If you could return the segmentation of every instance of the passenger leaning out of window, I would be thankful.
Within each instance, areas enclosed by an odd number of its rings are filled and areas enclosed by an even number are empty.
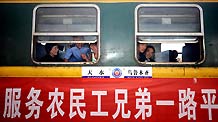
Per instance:
[[[143,43],[137,43],[137,57],[140,62],[144,62],[145,61],[145,57],[144,52],[147,46],[147,44]]]
[[[67,62],[86,62],[90,61],[90,57],[91,51],[89,47],[85,47],[83,43],[75,43],[75,47],[74,45],[73,47],[66,50],[66,53],[64,57],[64,61]],[[74,39],[72,40],[77,41],[83,41],[84,39],[83,37],[77,36],[72,38]]]
[[[90,45],[91,53],[91,57],[90,58],[92,62],[96,62],[96,61],[98,57],[98,50],[97,43],[91,43]]]
[[[154,58],[153,60],[155,52],[155,48],[153,46],[149,45],[146,47],[144,54],[145,56],[145,62],[155,62]]]
[[[58,44],[54,43],[47,43],[45,46],[46,52],[47,54],[39,60],[42,62],[62,62],[63,61],[59,56],[59,51]]]

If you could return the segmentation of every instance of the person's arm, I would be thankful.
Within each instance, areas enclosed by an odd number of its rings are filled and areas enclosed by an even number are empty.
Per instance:
[[[92,59],[92,53],[91,48],[89,48],[86,55],[88,56],[89,61],[93,60]]]
[[[83,59],[87,62],[89,62],[90,61],[86,54],[81,54],[82,59]]]
[[[91,49],[89,48],[84,49],[87,51],[85,51],[86,53],[81,54],[82,59],[86,61],[87,62],[89,62],[91,59],[91,55],[90,57],[91,53]]]
[[[68,62],[70,57],[71,57],[72,53],[73,53],[72,48],[68,48],[70,49],[67,49],[64,57],[64,61],[67,62]]]
[[[94,47],[93,45],[92,51],[93,49],[94,57],[96,60],[98,57],[98,49],[96,44]]]

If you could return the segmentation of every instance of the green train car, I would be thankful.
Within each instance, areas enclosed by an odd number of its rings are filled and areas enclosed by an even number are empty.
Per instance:
[[[42,48],[37,45],[37,41],[41,40],[41,42],[52,41],[61,43],[63,49],[66,43],[74,43],[72,37],[73,36],[86,36],[88,37],[84,40],[89,43],[96,40],[99,41],[99,61],[93,64],[99,66],[151,66],[172,66],[177,65],[177,66],[212,67],[217,67],[218,56],[217,43],[217,22],[218,18],[216,14],[218,3],[203,2],[193,3],[152,3],[134,2],[112,3],[77,3],[63,4],[44,4],[30,3],[26,4],[20,3],[4,3],[0,4],[1,16],[1,48],[2,50],[0,54],[1,58],[0,63],[1,66],[44,66],[51,63],[36,63],[38,59],[42,55],[38,48]],[[51,13],[51,21],[56,20],[56,26],[54,21],[53,24],[57,27],[49,27],[49,23],[44,28],[40,28],[44,21],[44,25],[46,25],[46,21],[39,12],[35,14],[34,8],[43,12],[43,6],[48,9],[49,14],[49,8],[61,12],[58,7],[64,8],[64,6],[67,8],[83,7],[87,9],[81,12],[75,13],[85,17],[84,11],[89,11],[90,16],[93,14],[96,18],[91,19],[83,17],[83,21],[78,21],[79,17],[74,19],[64,18],[64,13],[58,13],[63,15],[63,17],[60,16],[55,18],[55,14]],[[156,57],[157,61],[154,63],[145,63],[137,60],[137,43],[140,42],[150,44],[156,48]],[[164,51],[174,50],[175,45],[178,46],[178,56],[184,60],[179,63],[173,63],[166,59],[159,59]],[[82,66],[74,63],[61,63],[57,66]],[[185,17],[187,18],[181,16],[181,11],[185,11],[182,14],[195,11],[189,15],[197,18]],[[186,55],[182,49],[186,43],[188,52],[194,52]],[[155,14],[164,14],[163,10],[173,16],[165,15],[155,17]],[[197,59],[184,59],[189,55],[196,56]],[[72,29],[64,30],[64,26],[71,24]],[[77,25],[75,24],[80,24],[82,25],[80,30],[75,30]],[[148,13],[143,14],[148,8]],[[30,49],[32,44],[33,44],[34,49]],[[175,44],[170,47],[170,43]],[[155,13],[151,11],[160,11]],[[92,65],[92,63],[87,63],[88,65]],[[195,47],[197,51],[193,51]],[[58,23],[59,20],[63,23]],[[47,26],[50,30],[46,29]],[[57,28],[63,26],[63,28]],[[169,48],[167,49],[167,43]],[[86,32],[85,27],[88,31]]]
[[[202,122],[208,121],[213,122],[218,122],[218,93],[218,13],[218,0],[203,0],[199,1],[189,0],[155,0],[151,1],[147,0],[80,0],[0,0],[0,7],[0,83],[0,122],[15,122],[24,121],[37,122],[58,122],[62,121],[71,122],[98,122],[102,121],[107,122],[139,122],[143,121],[156,122],[161,122],[165,121],[174,122],[189,122],[191,121]]]

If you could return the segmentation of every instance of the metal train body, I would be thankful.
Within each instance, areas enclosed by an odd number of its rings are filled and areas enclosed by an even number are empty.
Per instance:
[[[183,121],[187,122],[192,121],[218,121],[218,101],[217,97],[218,66],[218,0],[213,0],[209,1],[179,0],[174,1],[156,0],[151,1],[147,0],[106,0],[102,1],[96,0],[84,0],[80,1],[70,0],[13,0],[0,0],[0,79],[1,83],[0,88],[0,98],[5,98],[0,100],[0,121],[5,121],[9,122],[18,121],[81,121],[93,122],[94,121],[103,121],[107,122],[116,121],[120,122],[129,121],[148,121],[152,122],[173,121]],[[37,27],[35,22],[39,22],[36,14],[42,14],[45,8],[58,8],[79,7],[83,8],[90,7],[94,7],[97,12],[93,18],[92,10],[82,11],[85,15],[95,19],[96,25],[96,32],[91,33],[85,32],[61,32],[47,33],[47,26],[54,28],[48,24]],[[63,36],[61,47],[66,47],[68,43],[80,43],[85,40],[90,47],[91,43],[97,43],[98,49],[98,54],[97,62],[79,62],[75,63],[69,62],[40,62],[41,54],[41,49],[44,49],[44,43],[58,43]],[[137,51],[139,43],[150,45],[150,44],[156,48],[155,59],[158,60],[158,55],[165,54],[171,52],[167,45],[181,40],[183,46],[191,47],[192,54],[199,54],[196,60],[184,62],[140,62],[137,58]],[[38,99],[45,103],[42,105],[35,104],[41,109],[40,117],[33,116],[33,111],[31,117],[26,114],[30,112],[27,103],[32,92],[32,97],[35,91],[37,96],[30,99]],[[152,106],[152,116],[144,112],[144,118],[137,118],[138,114],[137,101],[143,89],[144,100],[146,105]],[[180,105],[186,103],[186,98],[182,98],[182,94],[187,97],[191,105],[195,107],[197,112],[188,112],[195,115],[190,119],[187,113],[177,114],[181,112]],[[60,94],[55,98],[58,109],[63,109],[63,111],[52,115],[50,110],[51,94]],[[121,78],[125,73],[129,75],[129,70],[134,71],[139,70],[143,75],[149,72],[149,77],[139,77]],[[72,107],[75,101],[82,106],[76,108],[83,110],[79,114],[87,112],[86,117],[73,114]],[[83,73],[92,75],[89,71],[93,71],[99,76],[103,74],[101,71],[105,69],[111,77],[83,77]],[[161,23],[166,32],[155,32],[159,25],[146,25],[146,23]],[[60,22],[67,28],[74,20],[67,18]],[[153,15],[149,13],[155,12],[154,8],[159,8],[159,13],[168,11],[164,14]],[[145,28],[141,28],[139,24],[142,19],[146,27],[152,27],[153,31]],[[69,40],[76,36],[85,36],[83,40]],[[72,16],[69,11],[66,15],[57,14],[55,17],[61,17]],[[170,28],[173,23],[181,24],[180,28]],[[157,16],[163,17],[158,20],[150,19],[144,20],[145,17],[158,18]],[[184,23],[186,19],[178,20],[177,18],[186,16],[189,23]],[[51,14],[40,16],[51,18],[55,16]],[[167,51],[163,50],[161,45],[163,40]],[[122,115],[115,111],[122,108]],[[14,103],[20,105],[12,105],[10,101],[11,97]],[[45,39],[50,39],[49,35],[55,37],[50,40],[42,40]],[[47,12],[56,13],[56,9]],[[57,26],[55,29],[61,29],[62,26]],[[124,98],[123,99],[118,97],[120,93]],[[99,115],[102,106],[103,114]],[[180,15],[172,14],[167,14],[176,12]],[[196,12],[198,15],[188,15]],[[80,24],[82,21],[78,20],[75,22]],[[171,45],[172,50],[177,46]],[[76,17],[83,17],[83,15],[76,15]],[[176,18],[176,19],[169,18],[170,15]],[[75,94],[82,96],[72,97]],[[116,99],[122,99],[118,103]],[[197,44],[196,49],[198,53],[195,53],[195,48]],[[59,20],[54,19],[55,22],[59,22]],[[151,94],[151,99],[147,99]],[[95,37],[88,38],[90,35]],[[208,105],[213,107],[206,108]],[[183,50],[179,55],[183,54]],[[195,55],[188,56],[195,57]],[[139,17],[140,13],[142,18]]]
[[[136,6],[141,4],[145,4],[145,2],[125,2],[121,3],[93,3],[98,6],[100,10],[100,59],[98,63],[94,65],[101,66],[137,66],[141,65],[135,60],[135,22],[135,13]],[[31,53],[32,29],[33,9],[39,4],[35,3],[27,4],[16,3],[10,4],[6,3],[2,3],[0,8],[1,10],[1,51],[1,60],[0,62],[1,66],[41,66],[34,63],[31,59]],[[218,18],[217,14],[218,8],[218,3],[201,2],[203,3],[199,3],[193,3],[198,5],[203,9],[204,31],[205,47],[205,51],[206,55],[205,60],[202,64],[198,65],[190,65],[196,67],[217,67],[218,63],[217,36],[218,31],[217,28],[218,24],[217,23]],[[61,65],[64,66],[71,67],[76,65]],[[160,4],[175,4],[175,3],[159,3]],[[182,3],[182,4],[194,4],[192,3]],[[163,66],[172,66],[166,64]],[[75,4],[74,2],[69,4]],[[153,2],[148,4],[154,4]],[[75,66],[81,66],[80,64]],[[149,66],[148,64],[143,66]],[[177,4],[181,4],[181,3],[176,3]]]

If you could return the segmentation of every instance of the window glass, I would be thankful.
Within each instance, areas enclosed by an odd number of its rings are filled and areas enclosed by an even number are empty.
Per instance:
[[[89,8],[73,7],[75,8],[70,7],[62,8],[64,7],[57,8],[59,7],[45,7],[41,8],[38,8],[36,14],[36,32],[97,32],[97,12],[96,8],[91,7]]]
[[[200,13],[198,8],[194,7],[143,7],[138,10],[139,29],[138,27],[138,31],[140,32],[200,32]]]

